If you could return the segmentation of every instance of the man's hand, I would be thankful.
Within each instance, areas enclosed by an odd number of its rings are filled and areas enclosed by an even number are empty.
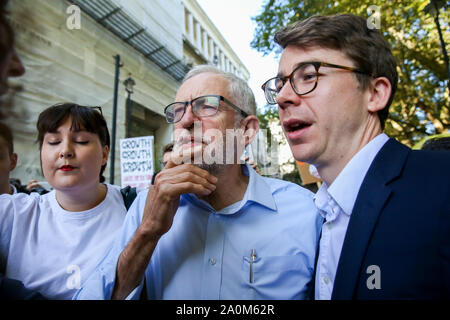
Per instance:
[[[170,160],[162,171],[156,177],[152,192],[148,195],[145,207],[143,219],[139,231],[149,236],[149,240],[158,239],[169,230],[172,224],[174,215],[178,207],[181,195],[187,193],[193,193],[199,196],[206,196],[212,193],[216,188],[215,183],[217,182],[217,178],[213,176],[208,172],[192,164],[187,164],[177,165]]]
[[[33,179],[28,182],[26,186],[26,190],[30,191],[34,189],[35,188],[39,187],[42,188],[42,187],[38,182],[38,181]]]
[[[191,164],[176,165],[171,159],[162,171],[157,175],[154,185],[150,187],[147,197],[141,224],[132,238],[121,254],[118,262],[115,287],[112,297],[114,299],[123,299],[127,297],[132,290],[138,286],[144,275],[146,269],[157,243],[162,235],[168,231],[172,225],[174,216],[177,210],[181,195],[187,193],[193,193],[199,196],[204,196],[208,195],[214,191],[217,178],[211,175],[209,172]]]

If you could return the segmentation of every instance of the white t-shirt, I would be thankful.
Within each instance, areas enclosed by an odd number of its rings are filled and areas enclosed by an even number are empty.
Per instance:
[[[120,187],[107,184],[107,194],[104,200],[94,208],[83,212],[70,212],[63,209],[58,203],[55,196],[55,190],[43,195],[35,193],[29,195],[21,193],[13,195],[0,195],[0,270],[7,277],[21,281],[29,289],[38,291],[49,299],[71,299],[73,295],[82,285],[109,249],[115,236],[120,229],[126,215],[126,210],[122,196],[120,192]]]

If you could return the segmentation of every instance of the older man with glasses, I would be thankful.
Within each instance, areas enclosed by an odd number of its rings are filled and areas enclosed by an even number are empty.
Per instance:
[[[251,142],[259,128],[254,97],[246,82],[230,73],[225,73],[212,66],[197,66],[188,73],[177,93],[175,102],[165,108],[166,120],[175,126],[175,144],[172,158],[156,178],[155,184],[144,197],[139,195],[128,213],[122,233],[100,266],[75,296],[76,299],[113,299],[138,298],[145,282],[144,294],[151,299],[303,299],[307,297],[312,279],[316,247],[322,220],[314,206],[311,193],[305,189],[288,182],[259,176],[251,167],[240,163],[241,150],[235,145],[230,146],[225,143],[227,131],[240,131],[232,137],[245,146]],[[219,155],[214,163],[196,162],[196,158],[209,152]]]
[[[296,160],[310,163],[316,167],[323,183],[315,197],[315,203],[325,220],[322,229],[316,270],[314,295],[316,299],[450,299],[450,153],[414,151],[392,139],[382,132],[397,85],[397,66],[389,46],[378,29],[368,29],[366,19],[353,15],[315,16],[288,26],[275,34],[275,41],[284,49],[280,61],[278,75],[262,85],[268,104],[277,104],[284,132]]]

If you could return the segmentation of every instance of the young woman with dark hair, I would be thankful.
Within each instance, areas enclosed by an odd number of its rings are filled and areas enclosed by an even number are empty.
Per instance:
[[[35,194],[2,195],[0,199],[0,260],[3,264],[0,269],[7,277],[20,280],[26,288],[38,291],[46,297],[52,299],[70,299],[106,253],[116,233],[120,228],[126,214],[123,198],[119,187],[100,182],[108,159],[110,142],[108,129],[100,108],[80,106],[75,104],[62,104],[50,107],[40,114],[37,125],[42,168],[43,174],[54,190],[42,196]]]

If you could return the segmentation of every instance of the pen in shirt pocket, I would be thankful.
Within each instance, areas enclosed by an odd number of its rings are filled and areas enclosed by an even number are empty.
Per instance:
[[[251,250],[250,263],[249,280],[250,283],[253,283],[253,262],[256,258],[256,253],[255,249],[253,249]]]

